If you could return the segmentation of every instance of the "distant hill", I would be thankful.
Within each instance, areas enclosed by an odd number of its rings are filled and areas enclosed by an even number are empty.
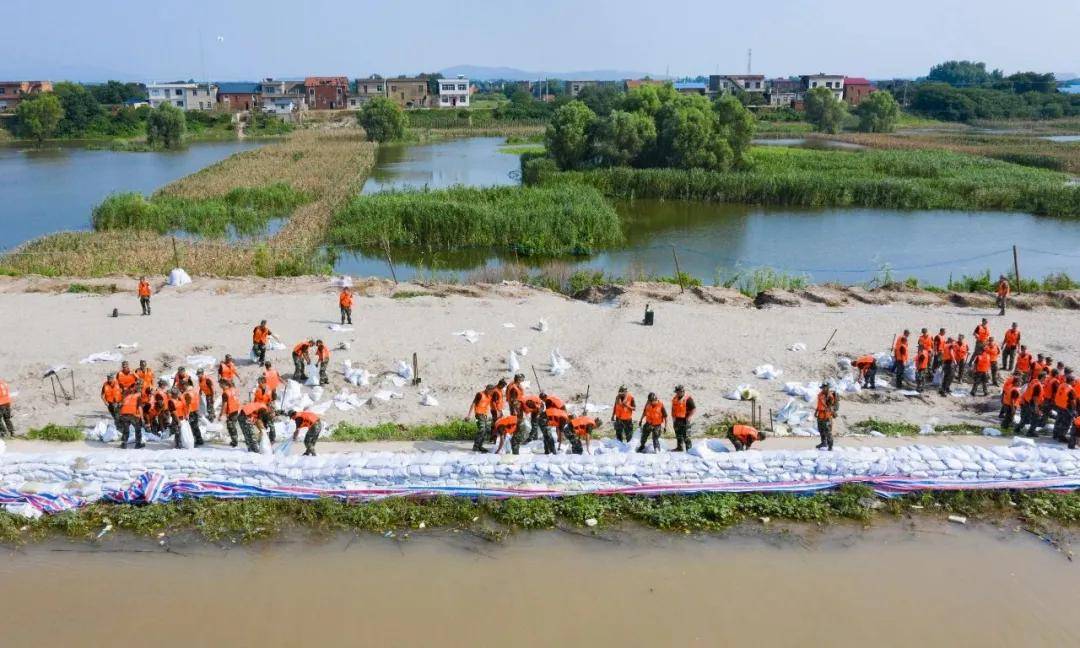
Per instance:
[[[495,67],[468,65],[457,65],[440,70],[440,73],[447,77],[462,75],[470,79],[483,81],[496,79],[513,80],[533,80],[554,78],[564,80],[587,80],[616,81],[626,79],[637,79],[649,76],[656,79],[667,78],[662,75],[653,74],[637,71],[611,70],[589,70],[562,72],[550,71],[530,71],[507,67]]]

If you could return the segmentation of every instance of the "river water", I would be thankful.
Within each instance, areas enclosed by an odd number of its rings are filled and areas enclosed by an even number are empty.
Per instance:
[[[151,192],[170,182],[216,162],[236,152],[259,146],[258,142],[198,142],[178,151],[139,153],[90,150],[74,145],[21,148],[0,145],[0,250],[12,247],[37,237],[58,231],[91,229],[91,209],[111,193],[125,191]]]
[[[29,548],[0,558],[0,595],[4,603],[3,646],[122,645],[143,641],[156,646],[553,646],[871,646],[1080,646],[1080,622],[1074,610],[1080,567],[1025,533],[917,522],[914,526],[887,525],[867,531],[845,527],[763,535],[737,531],[722,537],[621,531],[594,539],[552,531],[518,535],[494,545],[462,533],[414,531],[407,542],[374,536],[342,537],[326,542],[299,537],[254,548],[227,550],[199,542],[170,553],[108,541],[100,551],[82,544],[56,544]]]
[[[576,267],[600,270],[617,276],[674,275],[673,247],[681,270],[709,283],[764,265],[821,282],[862,283],[882,276],[886,266],[894,279],[916,278],[925,283],[945,285],[950,279],[990,271],[994,277],[1013,268],[1012,244],[1020,247],[1021,276],[1041,278],[1057,272],[1080,274],[1080,220],[1057,219],[1021,213],[878,209],[874,208],[794,208],[672,201],[642,200],[616,205],[625,222],[626,244],[590,257],[558,260]],[[457,184],[477,186],[515,184],[519,158],[501,151],[502,138],[473,138],[421,145],[382,148],[375,170],[363,189],[364,193],[403,188],[442,188]],[[406,249],[392,251],[398,279],[449,273],[458,275],[512,261],[535,265],[547,263],[548,259],[521,259],[484,249],[464,249],[431,253]],[[384,252],[341,251],[336,271],[363,276],[391,276]],[[770,145],[802,145],[805,139],[770,140]]]

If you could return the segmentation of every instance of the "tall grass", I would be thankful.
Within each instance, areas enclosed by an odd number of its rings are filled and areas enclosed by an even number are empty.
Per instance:
[[[523,256],[540,255],[583,254],[621,242],[622,236],[620,220],[614,209],[596,189],[583,186],[559,186],[555,187],[508,187],[478,188],[458,187],[434,191],[421,190],[379,193],[354,197],[335,217],[330,233],[331,243],[354,248],[379,248],[386,245],[432,250],[451,249],[470,246],[511,250]]]
[[[808,276],[788,273],[767,267],[760,267],[747,272],[738,272],[727,278],[718,279],[718,284],[728,288],[735,288],[744,295],[752,298],[763,292],[770,290],[784,290],[788,291],[804,289],[809,283]]]
[[[544,185],[568,183],[598,187],[605,195],[621,199],[654,198],[779,205],[877,207],[903,209],[1008,210],[1067,217],[1080,216],[1080,186],[1069,186],[1066,175],[973,156],[940,151],[871,150],[854,152],[761,147],[754,150],[754,168],[735,172],[713,172],[698,170],[612,168],[573,172],[553,172],[543,158],[522,161],[524,181]]]

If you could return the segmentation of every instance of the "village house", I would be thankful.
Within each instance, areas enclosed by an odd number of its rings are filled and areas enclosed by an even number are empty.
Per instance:
[[[259,102],[263,111],[280,116],[290,115],[307,109],[307,93],[303,82],[291,81],[281,81],[266,77],[260,84],[260,93]]]
[[[738,90],[749,92],[754,92],[763,93],[765,90],[765,79],[764,75],[745,74],[742,75],[736,74],[730,75],[710,75],[708,85],[708,93],[717,95]]]
[[[333,76],[331,77],[307,77],[304,82],[308,108],[315,110],[325,110],[344,109],[347,105],[347,97],[349,89],[349,83],[347,78],[342,76]]]
[[[676,91],[681,94],[694,95],[707,95],[707,84],[704,82],[676,82],[672,85]]]
[[[52,92],[54,87],[50,81],[0,81],[0,112],[14,111],[22,100],[29,95]]]
[[[217,85],[210,83],[180,82],[162,83],[156,82],[147,84],[148,99],[151,107],[156,108],[165,103],[169,103],[185,111],[195,110],[208,111],[212,110],[216,107],[217,99]]]
[[[358,109],[373,98],[378,97],[385,97],[387,93],[385,79],[377,75],[366,78],[359,78],[354,81],[354,91],[349,95],[348,104],[350,109]]]
[[[249,82],[223,82],[218,84],[217,100],[220,108],[232,112],[249,111],[258,107],[261,103],[261,88],[259,83]]]
[[[876,89],[869,80],[859,77],[845,77],[843,84],[843,100],[852,106],[856,106],[872,92]]]
[[[575,99],[585,87],[600,85],[600,81],[590,80],[577,80],[573,81],[565,81],[565,90],[566,94]]]
[[[790,106],[802,101],[802,84],[801,80],[785,78],[777,78],[767,81],[767,97],[770,106],[777,107],[783,107]]]
[[[844,96],[844,76],[819,73],[814,75],[805,75],[801,76],[802,88],[804,92],[820,87],[826,88],[832,91],[834,96],[838,100],[843,100]]]
[[[438,79],[439,97],[439,108],[469,107],[470,103],[470,81],[463,76],[459,75],[454,79]]]
[[[666,81],[650,79],[646,78],[647,79],[627,79],[623,81],[624,91],[630,91],[643,86],[663,86],[668,82]]]
[[[386,96],[403,108],[424,108],[431,107],[433,103],[427,77],[398,77],[384,80],[388,91]]]

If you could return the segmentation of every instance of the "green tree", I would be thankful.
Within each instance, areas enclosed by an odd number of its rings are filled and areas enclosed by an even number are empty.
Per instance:
[[[588,135],[596,116],[584,103],[574,100],[556,109],[545,133],[545,146],[561,169],[575,169],[583,165],[589,152],[589,142]]]
[[[805,111],[809,122],[814,125],[816,129],[823,132],[834,133],[839,132],[846,114],[846,107],[844,103],[835,97],[832,90],[822,87],[817,87],[808,91],[805,96]]]
[[[612,84],[598,84],[584,87],[578,94],[577,99],[585,104],[597,115],[601,117],[606,117],[619,106],[624,94],[618,87]]]
[[[1020,72],[1009,76],[994,86],[1004,90],[1009,90],[1018,94],[1030,92],[1047,93],[1057,93],[1057,82],[1053,73]]]
[[[358,113],[358,121],[366,132],[369,141],[385,142],[400,139],[404,136],[407,124],[407,119],[402,108],[390,99],[382,97],[377,97],[366,103]]]
[[[900,115],[899,105],[891,94],[887,92],[877,91],[872,93],[859,104],[855,111],[859,118],[859,130],[865,132],[893,132]]]
[[[967,87],[986,84],[1002,78],[1001,70],[987,71],[985,62],[961,61],[952,60],[941,63],[932,67],[927,78],[930,81],[940,82],[955,86]]]
[[[756,119],[739,98],[724,94],[713,103],[713,110],[716,116],[716,126],[718,135],[726,141],[732,152],[733,157],[732,162],[736,167],[747,167],[750,162],[750,149],[756,127]]]
[[[639,112],[632,113],[616,110],[606,116],[595,121],[590,132],[590,138],[592,151],[599,164],[610,166],[635,165],[655,144],[657,135],[654,121],[649,116]]]
[[[16,115],[19,129],[22,135],[41,141],[55,134],[64,115],[61,103],[55,95],[51,93],[31,95],[19,103],[16,110]]]
[[[649,84],[637,87],[625,94],[622,103],[622,110],[629,112],[642,112],[651,116],[655,116],[663,105],[674,101],[678,95],[671,84],[666,84],[659,86]]]
[[[111,80],[103,84],[97,84],[88,86],[88,90],[100,104],[111,104],[113,105],[122,104],[130,99],[137,98],[146,98],[146,92],[145,87],[137,83],[123,83],[115,80]]]
[[[662,164],[683,169],[698,168],[718,170],[729,168],[735,154],[728,143],[717,131],[715,115],[709,100],[702,96],[680,96],[662,105],[656,116],[657,136],[657,157]]]
[[[967,121],[975,117],[975,102],[958,90],[945,83],[928,83],[919,85],[911,101],[911,109],[926,116],[945,121]]]
[[[54,92],[58,98],[65,113],[58,130],[62,135],[77,136],[84,134],[94,120],[102,114],[101,106],[87,88],[77,83],[61,82],[54,85]]]
[[[148,115],[147,122],[147,143],[151,146],[158,146],[166,148],[178,148],[181,144],[186,128],[186,118],[184,112],[175,106],[167,102],[161,104]]]

